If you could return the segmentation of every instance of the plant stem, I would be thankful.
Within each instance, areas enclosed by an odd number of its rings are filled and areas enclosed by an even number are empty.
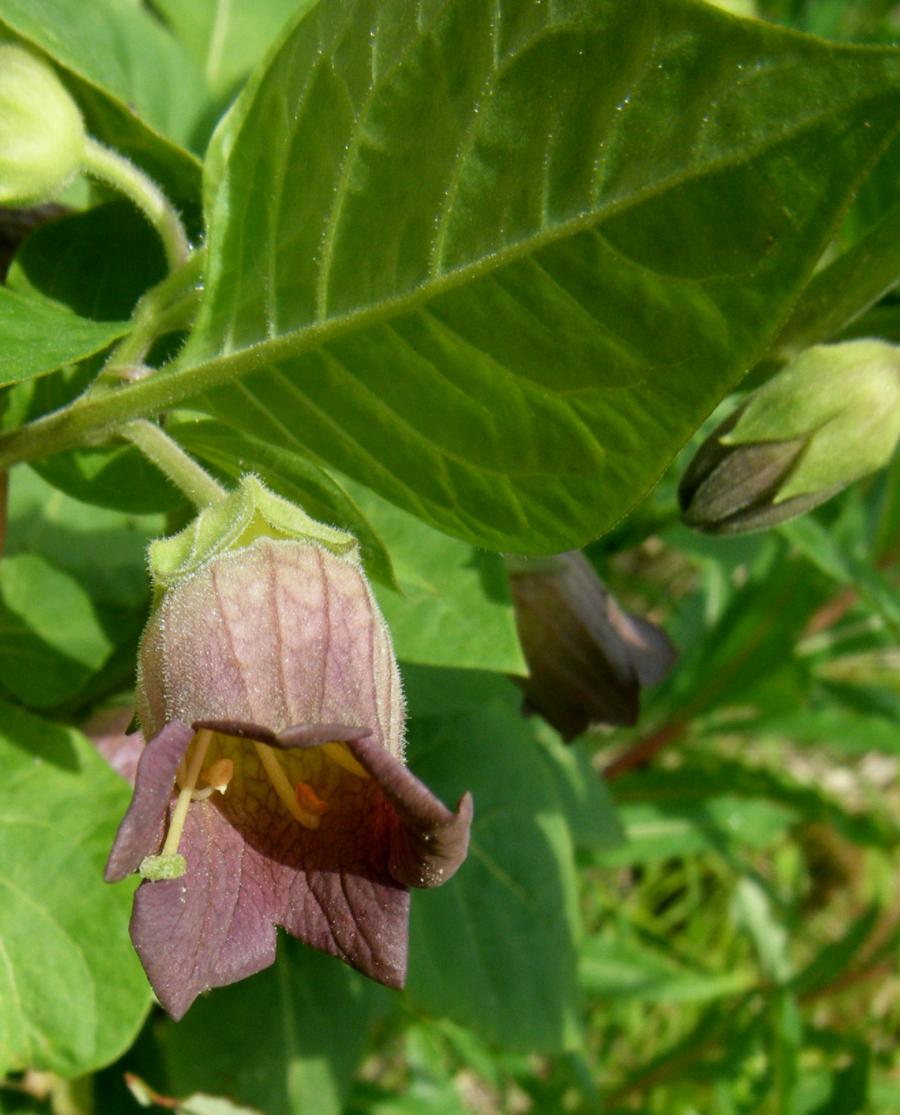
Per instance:
[[[187,261],[190,251],[190,247],[184,228],[176,211],[155,182],[123,156],[88,137],[86,141],[83,158],[83,169],[91,175],[107,183],[124,194],[138,206],[159,234],[162,240],[169,268],[174,271]]]
[[[145,419],[139,419],[129,423],[120,430],[121,434],[136,445],[145,456],[150,460],[182,491],[199,507],[204,507],[223,499],[228,493],[159,426]]]
[[[194,367],[157,371],[152,375],[126,386],[113,387],[98,383],[95,388],[69,405],[0,436],[0,471],[14,464],[47,456],[81,445],[100,444],[117,433],[123,424],[133,419],[155,415],[193,395],[241,376],[264,368],[278,359],[277,346],[270,342],[217,357]]]
[[[647,762],[657,754],[667,744],[676,740],[684,733],[684,725],[680,722],[672,722],[653,733],[636,741],[622,754],[604,768],[602,774],[605,780],[610,781]]]
[[[132,329],[113,349],[97,379],[97,384],[128,378],[122,374],[142,362],[154,341],[164,333],[188,324],[201,295],[201,281],[205,258],[205,250],[201,248],[192,252],[186,263],[143,294],[134,311]]]

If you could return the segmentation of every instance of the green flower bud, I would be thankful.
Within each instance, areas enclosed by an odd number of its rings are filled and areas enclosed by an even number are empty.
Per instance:
[[[57,196],[64,190],[80,168],[86,138],[83,121],[77,105],[49,66],[25,49],[11,43],[0,43],[0,205],[26,205],[39,203]]]
[[[819,345],[806,350],[743,403],[701,446],[680,481],[679,498],[685,523],[705,532],[731,534],[770,527],[818,506],[857,479],[888,464],[900,436],[900,348],[877,340],[859,340],[836,345]]]

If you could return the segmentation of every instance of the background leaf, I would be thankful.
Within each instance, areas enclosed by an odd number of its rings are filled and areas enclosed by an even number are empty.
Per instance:
[[[58,568],[73,578],[81,594],[89,594],[94,615],[101,625],[104,639],[112,649],[104,668],[90,675],[76,696],[78,705],[129,689],[133,686],[137,642],[149,609],[149,590],[145,566],[145,548],[150,538],[163,532],[163,516],[138,516],[85,505],[52,488],[27,466],[20,466],[12,473],[9,497],[9,519],[6,548],[8,556],[49,554]],[[55,626],[64,632],[67,622],[65,614],[55,613]],[[21,664],[9,664],[18,677],[22,671]],[[39,688],[39,678],[29,683],[32,690]]]
[[[13,472],[10,483],[6,553],[10,556],[18,554],[50,554],[59,568],[69,573],[85,587],[95,602],[116,608],[120,613],[129,606],[143,609],[149,595],[144,553],[149,540],[163,532],[164,521],[161,515],[143,516],[106,510],[81,503],[52,488],[27,466],[20,466]]]
[[[523,675],[528,672],[519,641],[503,560],[499,555],[482,551],[439,532],[357,484],[348,483],[350,493],[377,528],[390,553],[399,592],[375,586],[378,601],[391,630],[396,653],[402,661],[424,665],[476,669]]]
[[[361,1057],[368,1028],[387,1000],[385,991],[332,958],[313,951],[282,934],[277,964],[249,981],[218,991],[214,997],[199,1000],[181,1023],[166,1027],[163,1037],[163,1057],[173,1089],[181,1094],[209,1087],[210,1080],[215,1078],[217,1091],[270,1112],[302,1111],[312,1098],[316,1115],[340,1115],[349,1081]]]
[[[896,128],[897,53],[827,46],[683,1],[549,6],[529,0],[496,10],[470,0],[423,9],[405,1],[346,0],[314,8],[277,51],[263,77],[250,88],[211,159],[226,169],[209,215],[210,270],[206,301],[180,370],[195,372],[220,356],[254,346],[254,363],[269,370],[204,400],[211,412],[258,437],[323,459],[441,528],[493,548],[551,552],[580,543],[607,530],[656,479],[676,450],[765,345],[798,295],[858,184]],[[222,380],[228,359],[208,375]]]
[[[67,364],[74,363],[103,350],[128,331],[128,321],[101,322],[82,317],[41,298],[24,296],[0,286],[0,385],[13,383],[49,373]]]
[[[36,554],[7,558],[0,565],[0,683],[5,690],[26,704],[36,708],[54,707],[78,691],[90,675],[100,669],[114,647],[95,616],[91,600],[76,581]]]
[[[59,218],[31,233],[16,255],[7,277],[7,285],[20,293],[39,296],[65,307],[82,317],[98,321],[122,322],[128,320],[140,295],[149,287],[165,277],[166,267],[161,241],[156,231],[130,201],[117,200]]]
[[[302,9],[311,7],[316,0],[268,0],[264,3],[254,0],[193,0],[189,5],[177,0],[156,0],[155,6],[164,16],[172,30],[188,49],[203,73],[209,88],[217,95],[230,94],[263,55],[289,17],[294,16]]]
[[[27,1066],[77,1077],[113,1060],[131,1044],[150,1002],[150,991],[128,938],[127,925],[132,886],[106,887],[101,872],[117,824],[128,802],[128,788],[78,732],[39,720],[5,704],[0,731],[0,763],[5,774],[0,785],[0,956],[0,1074]]]
[[[517,695],[509,683],[497,678],[491,685],[494,700],[455,716],[430,719],[413,706],[409,747],[411,768],[437,793],[453,803],[466,788],[475,796],[476,808],[469,859],[449,886],[413,896],[407,993],[416,1006],[467,1025],[512,1048],[557,1051],[577,1045],[579,1038],[575,976],[575,946],[581,927],[575,899],[575,867],[571,837],[561,803],[553,791],[552,756],[537,745],[527,723],[519,716]],[[596,823],[604,829],[606,819],[598,813]]]
[[[179,201],[197,199],[200,165],[185,148],[205,101],[204,81],[184,48],[140,5],[126,0],[42,0],[38,5],[28,0],[0,0],[0,25],[42,51],[68,72],[70,88],[84,112],[89,131],[102,141],[120,150],[146,169]]]

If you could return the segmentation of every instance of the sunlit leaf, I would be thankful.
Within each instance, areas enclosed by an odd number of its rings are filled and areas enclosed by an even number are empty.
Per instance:
[[[285,41],[210,153],[221,179],[209,217],[210,269],[206,303],[179,370],[221,384],[245,349],[263,374],[211,396],[204,405],[255,436],[309,452],[442,528],[490,547],[534,551],[566,548],[603,533],[649,488],[674,453],[775,332],[805,282],[860,180],[895,127],[900,65],[895,52],[830,46],[683,1],[549,5],[527,0],[493,7],[469,0],[427,7],[403,1],[346,0],[316,6]]]

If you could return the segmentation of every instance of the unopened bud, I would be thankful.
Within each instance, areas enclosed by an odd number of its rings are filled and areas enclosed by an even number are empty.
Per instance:
[[[640,688],[660,682],[674,663],[675,653],[665,633],[645,619],[623,612],[582,553],[574,551],[542,559],[508,559],[507,566],[520,639],[530,674],[524,685],[526,706],[544,717],[566,741],[575,738],[593,724],[633,724],[638,718]]]
[[[688,525],[707,532],[728,534],[766,528],[801,514],[821,504],[854,481],[888,464],[900,436],[900,348],[880,341],[860,340],[831,346],[821,345],[808,349],[754,393],[702,444],[678,485],[683,519]]]
[[[55,198],[64,190],[80,168],[86,139],[82,117],[73,99],[50,67],[28,51],[14,44],[0,42],[0,205],[18,206],[35,204]]]

